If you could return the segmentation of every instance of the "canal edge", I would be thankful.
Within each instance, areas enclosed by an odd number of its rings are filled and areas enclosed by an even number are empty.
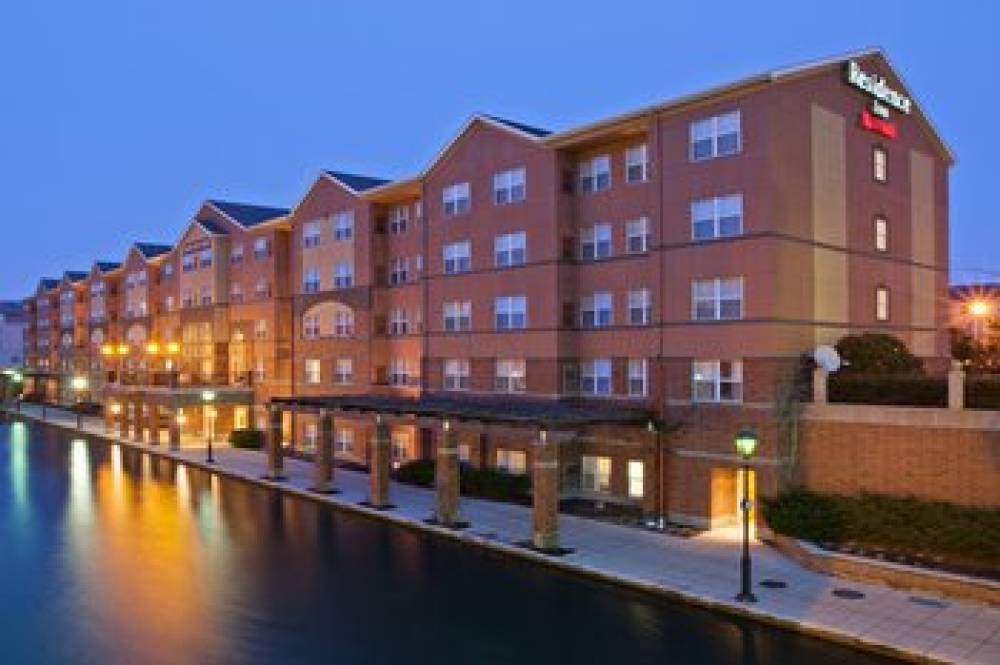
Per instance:
[[[36,416],[2,407],[2,411],[14,419],[29,420],[80,435],[101,439],[107,443],[125,445],[132,449],[260,487],[275,490],[336,509],[344,509],[359,515],[377,519],[415,531],[447,537],[454,541],[478,546],[495,553],[509,555],[603,583],[627,588],[631,590],[685,603],[705,609],[750,620],[814,637],[862,651],[891,657],[914,663],[939,664],[950,663],[909,649],[866,639],[817,624],[780,617],[765,611],[734,605],[698,594],[614,573],[584,564],[548,556],[533,550],[416,520],[403,516],[326,496],[215,465],[178,456],[164,448],[156,448],[105,434],[80,430],[71,424],[49,421]]]

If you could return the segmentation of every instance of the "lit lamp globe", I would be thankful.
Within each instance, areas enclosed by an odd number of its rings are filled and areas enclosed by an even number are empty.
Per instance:
[[[79,393],[87,390],[88,382],[86,377],[82,376],[75,376],[71,381],[71,386],[73,390]]]
[[[750,459],[753,455],[759,443],[759,438],[756,432],[750,429],[742,429],[737,434],[734,440],[734,445],[737,452],[743,459]]]

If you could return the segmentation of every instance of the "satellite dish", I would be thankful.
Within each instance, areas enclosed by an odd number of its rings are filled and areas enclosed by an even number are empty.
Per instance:
[[[834,373],[840,368],[842,363],[840,355],[834,347],[829,345],[818,345],[813,354],[814,361],[823,369],[829,373]]]

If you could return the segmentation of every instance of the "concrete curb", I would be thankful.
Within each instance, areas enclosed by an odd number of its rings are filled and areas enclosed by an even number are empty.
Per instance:
[[[475,545],[494,552],[513,556],[594,580],[627,588],[726,614],[756,621],[795,632],[815,637],[856,649],[916,663],[948,663],[916,651],[867,639],[814,623],[798,621],[769,612],[734,603],[729,603],[679,588],[673,588],[540,553],[533,550],[475,535],[467,531],[449,529],[399,515],[389,511],[382,511],[339,499],[334,495],[320,495],[282,483],[227,469],[221,466],[184,458],[167,449],[158,449],[132,441],[115,438],[111,435],[78,430],[73,425],[45,420],[23,412],[18,413],[3,406],[3,411],[9,416],[33,421],[83,435],[101,439],[108,443],[115,443],[184,465],[215,473],[221,476],[266,488],[280,490],[290,495],[305,499],[337,509],[345,509],[371,518],[389,522],[413,530],[432,534]]]

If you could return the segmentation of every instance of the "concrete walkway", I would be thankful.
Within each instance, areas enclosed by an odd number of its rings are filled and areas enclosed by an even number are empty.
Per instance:
[[[429,527],[422,522],[433,513],[434,491],[392,482],[390,497],[397,508],[381,514],[357,506],[368,496],[368,474],[336,468],[334,484],[342,493],[320,496],[309,492],[312,467],[308,462],[285,458],[286,481],[276,484],[293,493],[414,526],[438,531],[463,540],[533,558],[568,569],[683,598],[688,601],[791,626],[843,642],[916,660],[992,664],[1000,663],[1000,609],[825,576],[806,569],[762,544],[752,547],[757,604],[747,605],[732,601],[739,584],[738,572],[739,543],[730,536],[715,534],[684,538],[614,525],[561,514],[560,529],[562,544],[575,552],[561,558],[543,557],[515,544],[530,537],[530,508],[462,497],[460,507],[461,517],[472,524],[468,530],[455,532]],[[259,479],[265,465],[262,452],[231,449],[224,444],[216,448],[216,472],[274,486]],[[128,441],[121,442],[203,467],[205,452],[203,443],[185,439],[181,451],[171,452],[163,445],[153,447]],[[47,421],[75,430],[75,415],[49,408]],[[85,418],[84,431],[107,439],[101,418]],[[858,600],[833,596],[834,589],[850,589],[865,594]],[[39,419],[42,410],[36,405],[24,405],[21,414]],[[787,588],[773,589],[758,585],[764,579],[785,581]]]

